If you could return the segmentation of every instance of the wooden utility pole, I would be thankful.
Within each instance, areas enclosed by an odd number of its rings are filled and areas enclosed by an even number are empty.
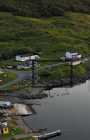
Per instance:
[[[37,66],[37,60],[32,60],[32,85],[33,87],[38,80],[38,69],[37,71],[38,67],[37,69],[38,64]]]
[[[72,88],[73,84],[73,59],[72,57],[70,64],[70,85]]]
[[[35,60],[32,60],[32,86],[36,85],[35,84]]]

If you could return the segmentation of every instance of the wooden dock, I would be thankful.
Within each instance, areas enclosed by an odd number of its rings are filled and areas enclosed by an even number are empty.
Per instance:
[[[34,140],[44,140],[49,139],[53,137],[60,136],[61,134],[61,130],[56,130],[56,131],[44,134],[40,135],[40,134],[35,135],[34,133],[28,134],[24,134],[18,135],[14,137],[15,140],[25,138],[31,138],[29,137],[34,138],[36,139]]]
[[[61,134],[61,130],[56,130],[56,131],[44,134],[38,136],[34,136],[34,138],[36,138],[38,140],[42,140],[49,139],[53,137],[60,136]]]

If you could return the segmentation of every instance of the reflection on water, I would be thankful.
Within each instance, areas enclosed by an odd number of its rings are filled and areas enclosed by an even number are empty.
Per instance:
[[[52,89],[51,91],[49,90],[47,94],[48,94],[48,96],[52,98],[52,97],[59,96],[63,96],[70,95],[70,90],[69,92],[68,88],[63,88],[62,93],[56,93],[58,92],[52,93]]]
[[[88,80],[87,83],[70,88],[66,89],[67,88],[57,88],[53,89],[50,91],[44,91],[47,92],[49,95],[49,97],[45,99],[41,100],[39,100],[41,104],[41,106],[34,105],[34,107],[37,112],[37,114],[31,117],[27,117],[26,120],[28,123],[30,127],[37,128],[46,128],[51,131],[58,129],[62,129],[61,130],[63,133],[61,137],[57,137],[52,140],[90,140],[90,100],[90,83]]]

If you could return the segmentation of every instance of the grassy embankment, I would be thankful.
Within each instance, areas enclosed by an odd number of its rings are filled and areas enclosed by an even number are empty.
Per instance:
[[[15,80],[16,78],[16,74],[13,72],[2,72],[4,73],[0,73],[0,85],[2,85],[12,80]]]

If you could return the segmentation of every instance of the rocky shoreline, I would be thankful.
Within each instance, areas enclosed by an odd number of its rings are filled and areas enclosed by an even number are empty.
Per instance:
[[[72,82],[70,78],[70,77],[57,80],[48,80],[38,81],[38,83],[37,83],[32,87],[30,91],[20,90],[22,91],[16,91],[12,93],[14,94],[9,94],[13,92],[12,91],[4,90],[5,91],[1,90],[0,89],[1,94],[3,91],[4,93],[3,95],[7,97],[11,96],[10,97],[12,98],[12,96],[16,98],[25,99],[33,100],[34,99],[42,99],[48,97],[47,94],[46,94],[42,91],[47,90],[49,90],[53,88],[60,87],[65,87],[63,86],[72,87],[76,85],[78,85],[84,83],[88,80],[90,79],[90,70],[88,70],[87,73],[86,73],[81,77],[75,77],[77,76],[72,77]]]
[[[46,90],[51,89],[57,87],[61,87],[68,86],[72,87],[76,85],[78,85],[84,83],[88,80],[90,79],[90,71],[89,71],[86,73],[81,77],[73,77],[72,80],[72,82],[70,78],[65,78],[58,80],[45,80],[41,82],[42,84],[43,85],[44,85]]]

